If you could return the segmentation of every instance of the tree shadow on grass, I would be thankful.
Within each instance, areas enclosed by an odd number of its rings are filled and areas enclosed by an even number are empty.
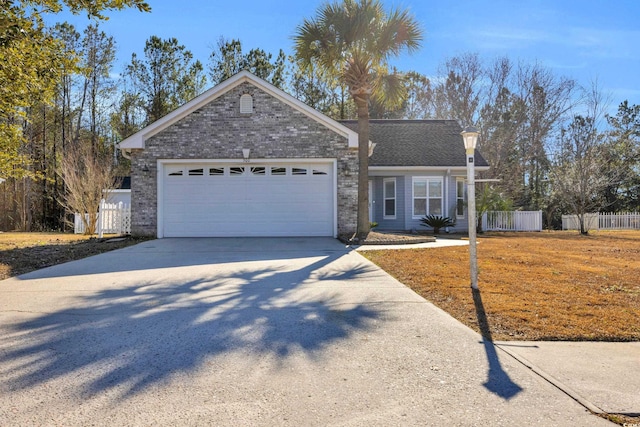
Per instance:
[[[508,401],[523,390],[518,384],[514,383],[501,366],[492,337],[488,320],[483,304],[480,290],[472,289],[473,299],[476,311],[478,323],[483,339],[483,343],[489,365],[488,380],[482,385],[493,393],[501,397]]]
[[[248,268],[226,274],[213,272],[205,277],[183,282],[159,280],[109,289],[83,297],[74,307],[39,316],[10,327],[10,333],[0,340],[0,385],[7,390],[27,390],[55,379],[82,378],[83,386],[82,393],[86,397],[116,388],[122,391],[122,399],[136,394],[152,385],[167,380],[173,373],[198,371],[212,358],[237,353],[248,357],[267,354],[274,356],[281,367],[291,354],[302,352],[311,359],[321,360],[322,352],[329,344],[348,339],[355,331],[367,329],[379,313],[361,304],[343,305],[337,296],[312,290],[308,279],[337,280],[356,277],[368,272],[366,265],[347,272],[329,267],[330,274],[318,271],[340,257],[342,253],[308,259],[304,267],[294,270],[279,267],[265,268],[263,264],[249,264]]]

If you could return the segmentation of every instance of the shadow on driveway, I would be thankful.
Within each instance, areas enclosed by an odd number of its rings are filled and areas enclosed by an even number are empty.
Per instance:
[[[480,290],[472,288],[473,299],[479,326],[483,339],[483,343],[489,366],[488,375],[488,380],[482,385],[487,389],[493,393],[507,400],[512,398],[522,391],[521,387],[512,381],[508,374],[503,369],[498,357],[493,341],[487,316],[483,304]]]
[[[84,389],[79,391],[86,397],[116,388],[123,398],[139,393],[153,384],[168,380],[172,373],[196,371],[203,368],[212,358],[238,354],[271,355],[281,363],[293,352],[304,352],[309,358],[322,358],[321,350],[334,343],[348,338],[352,332],[368,328],[380,313],[362,305],[343,305],[328,293],[304,293],[300,285],[311,286],[326,280],[344,280],[366,274],[367,266],[342,271],[334,268],[323,268],[344,255],[345,251],[330,251],[313,258],[298,260],[295,269],[270,268],[271,263],[245,263],[241,269],[220,269],[212,264],[207,275],[182,281],[175,278],[154,280],[100,287],[98,291],[78,295],[73,306],[50,313],[35,316],[6,328],[10,333],[0,339],[0,383],[5,390],[24,390],[64,376],[81,377]],[[297,257],[292,252],[286,256],[293,260]]]

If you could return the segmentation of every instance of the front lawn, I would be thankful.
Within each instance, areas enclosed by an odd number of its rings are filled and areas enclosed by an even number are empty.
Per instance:
[[[363,254],[406,285],[468,326],[495,340],[567,340],[634,341],[640,340],[640,231],[614,231],[610,232],[594,232],[588,236],[580,236],[577,232],[491,233],[479,236],[478,253],[480,295],[475,298],[470,290],[468,247],[452,247],[435,249],[368,251]]]

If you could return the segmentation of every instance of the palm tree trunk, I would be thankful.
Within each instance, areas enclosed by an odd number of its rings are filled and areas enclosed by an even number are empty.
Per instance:
[[[369,205],[368,194],[368,172],[369,136],[370,132],[369,127],[369,119],[368,96],[358,95],[354,95],[354,99],[357,106],[358,120],[358,160],[359,164],[358,181],[358,204],[356,237],[361,240],[365,238],[370,230],[369,214],[368,209]]]

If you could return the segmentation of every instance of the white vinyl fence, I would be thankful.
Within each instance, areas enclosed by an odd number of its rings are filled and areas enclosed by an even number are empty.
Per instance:
[[[640,213],[637,212],[633,213],[623,213],[619,214],[611,213],[593,213],[585,214],[584,221],[586,230],[609,230],[632,229],[640,229]],[[562,226],[563,230],[580,230],[579,220],[577,215],[562,215]]]
[[[129,234],[131,231],[131,210],[130,205],[122,202],[116,203],[108,203],[102,200],[100,206],[96,233],[100,236],[104,234]],[[74,223],[74,230],[75,234],[83,234],[86,229],[80,214],[76,213]],[[85,215],[88,221],[88,214]]]
[[[489,211],[483,214],[482,221],[482,229],[485,231],[542,231],[542,211]]]

